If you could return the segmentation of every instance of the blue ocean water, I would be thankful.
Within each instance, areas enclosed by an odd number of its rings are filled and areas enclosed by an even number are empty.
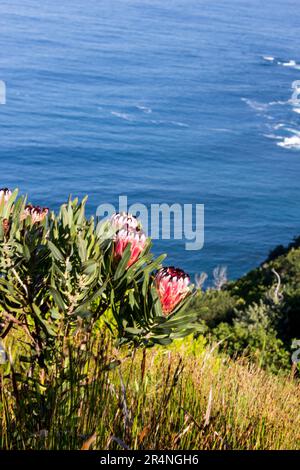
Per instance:
[[[183,241],[155,241],[155,251],[169,253],[169,263],[182,267],[189,272],[211,271],[216,265],[227,265],[230,278],[239,276],[262,261],[276,244],[288,242],[300,232],[299,180],[300,170],[300,118],[295,81],[300,80],[299,30],[300,18],[300,0],[213,0],[74,0],[70,1],[0,0],[0,79],[7,84],[7,103],[0,106],[0,186],[19,187],[22,192],[29,193],[31,201],[56,209],[71,193],[80,197],[89,193],[88,212],[94,214],[98,205],[105,202],[116,203],[120,194],[128,195],[129,203],[205,203],[205,243],[202,251],[185,251]]]

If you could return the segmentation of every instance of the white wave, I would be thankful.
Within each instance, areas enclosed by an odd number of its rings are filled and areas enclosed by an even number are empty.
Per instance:
[[[263,134],[264,137],[274,140],[280,140],[283,138],[279,136],[278,136],[275,134]]]
[[[161,124],[166,125],[170,125],[187,128],[190,127],[188,124],[178,121],[174,121],[156,120],[151,120],[149,121],[153,124],[159,125]]]
[[[289,127],[286,127],[285,130],[290,132],[295,135],[300,137],[300,131],[294,129]]]
[[[150,114],[152,113],[152,109],[149,107],[142,105],[136,105],[136,108],[140,110],[146,114]]]
[[[279,106],[284,105],[289,103],[289,101],[283,101],[279,100],[277,101],[272,101],[267,104],[270,106],[277,106],[277,105]]]
[[[133,120],[131,116],[125,113],[118,112],[114,111],[111,111],[111,115],[115,116],[119,118],[127,121],[131,121]]]
[[[291,137],[285,137],[282,142],[278,142],[277,145],[284,148],[291,149],[295,149],[300,150],[300,136],[295,135]]]
[[[278,61],[277,64],[282,66],[285,67],[292,68],[298,70],[300,70],[300,64],[299,64],[294,60],[290,60],[286,62],[284,62]]]
[[[242,101],[246,103],[249,107],[257,111],[265,111],[267,110],[269,105],[265,103],[257,102],[257,101],[245,98],[241,98]]]
[[[300,114],[300,108],[299,107],[297,108],[293,108],[293,111],[296,113]]]
[[[300,102],[298,97],[296,98],[294,98],[290,99],[288,103],[295,108],[299,107]],[[300,93],[300,89],[299,92],[297,93]]]
[[[300,64],[299,64],[294,60],[293,59],[286,61],[275,59],[275,57],[266,55],[267,56],[263,56],[263,59],[268,62],[274,62],[278,65],[285,67],[288,67],[300,70]]]
[[[292,82],[292,84],[291,88],[295,90],[296,91],[300,90],[300,81],[298,80],[296,80]]]
[[[297,64],[295,60],[289,60],[291,61],[281,63],[282,66],[289,67],[295,67]]]
[[[277,130],[285,126],[285,124],[281,123],[279,123],[273,126],[275,127],[272,127],[276,130]]]
[[[208,128],[208,130],[216,132],[220,132],[227,133],[236,134],[237,132],[235,130],[226,128]]]
[[[188,128],[190,126],[187,124],[182,122],[176,121],[170,121],[171,124],[175,125],[175,126]]]

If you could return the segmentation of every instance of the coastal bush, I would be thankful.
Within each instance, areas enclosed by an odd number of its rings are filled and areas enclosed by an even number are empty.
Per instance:
[[[18,439],[24,434],[49,427],[58,394],[65,396],[70,410],[70,420],[77,419],[72,414],[73,387],[88,380],[90,366],[96,372],[98,367],[108,369],[118,366],[119,361],[113,359],[107,364],[103,354],[109,331],[116,347],[125,345],[130,349],[152,347],[156,344],[168,344],[178,337],[183,337],[197,329],[196,316],[184,310],[193,293],[193,289],[188,275],[178,268],[162,267],[163,255],[155,259],[151,251],[151,240],[146,237],[137,219],[127,214],[115,214],[104,224],[85,217],[86,197],[82,202],[70,199],[62,205],[57,215],[48,209],[28,204],[26,197],[18,197],[18,191],[11,192],[6,187],[0,191],[0,365],[1,373],[0,390],[2,398],[1,403],[5,428]]]
[[[215,327],[222,322],[230,323],[235,314],[235,309],[239,306],[244,303],[243,300],[225,290],[220,290],[208,289],[207,291],[203,292],[199,290],[191,301],[189,308],[197,315],[198,321],[203,322],[211,329]]]
[[[40,362],[46,361],[57,338],[62,335],[70,339],[79,328],[90,333],[102,316],[112,319],[111,330],[116,330],[119,343],[131,342],[137,345],[150,346],[156,343],[170,342],[175,337],[186,334],[193,330],[194,317],[182,311],[193,292],[189,278],[182,270],[173,268],[162,268],[163,255],[155,260],[151,252],[151,241],[147,239],[136,219],[125,214],[115,214],[109,222],[96,224],[94,220],[85,218],[85,198],[80,204],[76,198],[63,204],[57,216],[46,208],[37,207],[27,204],[24,197],[17,198],[17,193],[5,189],[0,192],[0,315],[2,326],[1,337],[5,338],[18,330],[33,347]]]
[[[241,313],[234,319],[232,324],[225,323],[221,323],[211,331],[211,338],[219,343],[220,350],[224,351],[234,358],[242,356],[246,357],[256,363],[261,367],[275,373],[289,370],[291,367],[291,354],[285,347],[282,341],[278,338],[276,330],[271,326],[270,313],[265,304],[261,303],[260,305],[254,304],[248,307],[246,311]]]
[[[270,255],[267,261],[263,263],[260,267],[252,271],[245,276],[238,280],[229,284],[227,288],[230,294],[236,296],[243,298],[246,306],[262,301],[268,303],[271,296],[276,303],[277,316],[274,325],[279,337],[288,348],[293,338],[300,338],[300,256],[299,239],[297,239],[286,248],[275,249]],[[275,253],[279,253],[278,257]]]
[[[192,300],[190,308],[198,317],[203,326],[206,336],[217,343],[220,350],[226,352],[233,357],[246,356],[261,366],[275,373],[290,371],[292,366],[299,374],[299,365],[292,364],[293,344],[300,337],[300,251],[298,238],[286,248],[281,246],[273,250],[266,261],[260,266],[238,280],[226,283],[220,291],[210,287],[205,291],[199,291]]]
[[[128,214],[115,214],[103,224],[85,217],[85,200],[70,199],[62,205],[57,215],[48,209],[28,204],[27,199],[5,188],[0,193],[0,415],[2,426],[0,432],[0,447],[4,449],[60,449],[181,448],[226,449],[299,448],[299,414],[294,410],[299,396],[296,376],[289,384],[260,370],[260,366],[274,372],[290,369],[290,357],[288,348],[291,328],[298,320],[296,313],[299,297],[299,252],[294,248],[259,269],[257,277],[259,284],[256,292],[254,273],[233,283],[218,285],[218,290],[194,291],[187,274],[178,268],[161,266],[165,255],[155,259],[151,252],[151,240],[147,239],[137,219]],[[255,367],[245,360],[245,356],[255,362]]]

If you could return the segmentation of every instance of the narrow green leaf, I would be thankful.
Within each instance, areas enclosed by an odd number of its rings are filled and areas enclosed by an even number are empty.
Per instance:
[[[64,256],[60,250],[56,247],[52,241],[48,240],[48,246],[54,258],[58,261],[64,262]]]

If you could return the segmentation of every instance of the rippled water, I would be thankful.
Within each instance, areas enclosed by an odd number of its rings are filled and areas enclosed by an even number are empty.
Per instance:
[[[184,251],[184,241],[156,242],[156,252],[168,251],[170,263],[179,265],[190,272],[209,271],[218,264],[227,264],[230,277],[236,277],[263,260],[273,245],[287,242],[300,232],[299,184],[300,164],[300,108],[297,101],[297,82],[300,78],[299,32],[300,9],[299,0],[278,1],[217,0],[213,2],[201,0],[98,0],[74,1],[0,0],[0,77],[7,85],[7,104],[0,106],[0,186],[17,187],[30,194],[32,201],[55,208],[71,193],[80,196],[89,193],[89,212],[94,213],[99,203],[116,202],[119,194],[127,194],[130,202],[205,203],[205,243],[203,251]]]

